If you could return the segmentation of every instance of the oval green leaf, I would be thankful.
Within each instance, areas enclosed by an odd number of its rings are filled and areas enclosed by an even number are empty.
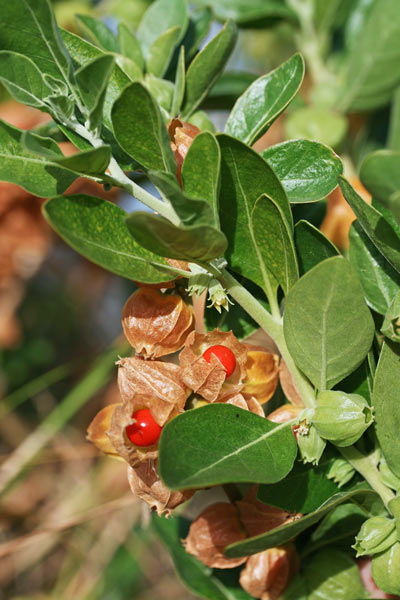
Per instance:
[[[177,25],[179,28],[179,35],[177,42],[182,39],[186,31],[188,24],[187,4],[185,0],[155,0],[149,7],[143,16],[137,31],[137,38],[141,45],[144,54],[147,58],[150,49],[159,36]]]
[[[19,102],[48,112],[48,107],[44,101],[44,99],[53,93],[52,89],[47,85],[41,73],[33,61],[29,58],[17,53],[5,51],[0,51],[0,82],[5,85],[12,96]]]
[[[400,151],[382,150],[369,154],[364,160],[361,166],[360,173],[360,178],[362,182],[374,198],[387,205],[390,197],[393,193],[400,191]]]
[[[294,231],[294,238],[300,272],[302,275],[324,260],[331,257],[336,256],[340,254],[338,250],[330,240],[319,230],[306,220],[301,220],[296,223]]]
[[[153,43],[149,50],[149,54],[146,63],[146,69],[155,76],[161,78],[165,73],[171,60],[175,48],[180,38],[180,26],[175,26],[162,33]]]
[[[297,448],[290,424],[277,425],[248,411],[226,404],[212,404],[201,408],[190,410],[175,418],[164,427],[159,444],[159,469],[161,477],[169,488],[178,489],[199,488],[233,482],[272,483],[281,479],[291,470],[297,452]],[[183,447],[190,452],[190,460],[182,451]]]

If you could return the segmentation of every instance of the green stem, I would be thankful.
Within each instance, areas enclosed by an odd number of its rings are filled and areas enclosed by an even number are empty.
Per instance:
[[[380,474],[373,460],[370,456],[363,455],[360,451],[353,446],[347,446],[349,447],[338,448],[338,449],[346,460],[350,463],[357,472],[359,472],[370,485],[380,496],[386,507],[388,504],[395,496],[394,492],[382,482]]]
[[[282,319],[271,315],[239,282],[223,268],[218,279],[228,292],[247,312],[274,341],[278,348],[291,374],[297,389],[306,407],[315,407],[315,394],[311,385],[298,369],[295,364],[288,350],[284,336],[283,331]]]

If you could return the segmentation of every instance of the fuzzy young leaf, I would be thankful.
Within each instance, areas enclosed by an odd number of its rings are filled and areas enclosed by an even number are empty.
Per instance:
[[[226,404],[219,403],[188,411],[172,420],[165,426],[160,439],[159,452],[159,464],[160,474],[167,486],[173,489],[185,489],[193,487],[205,487],[232,482],[247,482],[272,483],[285,477],[292,467],[297,451],[295,440],[290,425],[284,424],[277,425],[248,411]],[[181,448],[190,448],[191,458],[189,462]]]
[[[400,273],[400,239],[393,228],[378,210],[368,204],[359,196],[348,182],[342,177],[340,177],[340,187],[345,198],[355,213],[361,226],[376,247],[396,270]]]
[[[206,8],[197,10],[191,12],[187,31],[184,39],[185,53],[188,61],[194,57],[198,51],[201,43],[209,32],[210,27],[213,16],[213,12],[207,6]]]
[[[296,223],[294,231],[294,239],[301,276],[302,275],[324,260],[340,254],[332,242],[320,231],[310,223],[304,220],[301,220]]]
[[[291,203],[313,202],[320,200],[329,194],[338,184],[338,175],[342,173],[343,167],[340,159],[328,146],[308,140],[291,140],[268,148],[261,153],[274,170],[281,181]]]
[[[220,171],[220,148],[214,135],[209,132],[203,132],[196,136],[190,146],[182,167],[182,177],[185,193],[194,198],[206,200],[212,209],[214,217],[214,223],[219,226],[218,207],[219,181]]]
[[[385,341],[383,345],[375,376],[373,392],[373,404],[375,411],[376,432],[381,448],[382,452],[391,471],[398,477],[400,477],[400,442],[399,438],[400,424],[400,407],[398,399],[398,391],[400,383],[400,349],[399,345],[389,341]]]
[[[39,109],[48,112],[50,107],[44,102],[45,98],[52,94],[52,90],[46,83],[40,71],[31,59],[15,52],[0,51],[0,82],[5,85],[12,96],[19,102]]]
[[[232,21],[228,21],[223,28],[198,54],[191,63],[186,76],[186,90],[182,110],[182,119],[186,121],[205,98],[222,71],[235,45],[237,37],[237,29],[235,25]]]
[[[0,120],[0,180],[17,184],[33,194],[42,197],[47,197],[63,193],[76,178],[78,175],[58,166],[53,160],[46,157],[41,157],[25,148],[21,140],[24,131],[7,124]],[[55,152],[56,144],[51,140]],[[39,137],[32,133],[33,138]]]
[[[185,79],[186,75],[185,66],[185,47],[182,45],[180,49],[179,57],[177,62],[174,91],[172,103],[171,108],[171,115],[176,118],[180,112],[180,108],[183,101],[185,89]]]
[[[114,57],[109,54],[104,54],[96,58],[92,61],[84,65],[76,71],[75,76],[83,99],[89,111],[89,123],[92,130],[98,128],[101,122],[102,114],[106,91],[109,79],[114,66]]]
[[[233,136],[251,146],[272,124],[277,117],[281,114],[297,93],[301,85],[304,75],[304,62],[300,54],[296,54],[273,71],[257,79],[236,102],[228,119],[224,132]]]
[[[108,52],[118,53],[120,49],[119,44],[117,39],[108,27],[101,21],[89,15],[76,15],[76,18],[81,28],[95,44],[99,46]]]
[[[144,59],[141,48],[140,44],[134,34],[130,30],[124,23],[120,23],[118,27],[118,37],[120,49],[122,55],[131,60],[138,65],[138,66],[143,72],[144,66]]]
[[[273,529],[265,533],[234,544],[225,549],[226,556],[231,557],[236,557],[250,555],[287,542],[315,524],[342,503],[350,502],[353,498],[362,496],[368,498],[376,496],[375,492],[371,490],[361,489],[338,493],[334,495],[317,509],[303,517],[285,525]]]
[[[174,173],[176,168],[175,161],[170,146],[170,142],[167,129],[157,104],[147,89],[137,81],[127,86],[112,108],[112,122],[117,141],[126,152],[146,169],[152,169]]]
[[[126,212],[114,204],[105,200],[85,195],[61,196],[47,200],[43,210],[45,217],[58,234],[71,246],[78,252],[93,262],[114,273],[126,278],[147,283],[157,283],[170,280],[175,277],[174,271],[165,260],[155,255],[138,245],[130,235],[125,223]]]
[[[181,36],[181,30],[179,26],[175,26],[165,31],[155,40],[150,48],[146,64],[146,69],[155,76],[161,78],[165,73],[171,60],[175,48]]]
[[[182,39],[186,31],[188,24],[187,4],[185,0],[157,0],[149,6],[140,23],[137,33],[137,37],[141,45],[145,57],[148,57],[149,51],[153,44],[160,35],[178,25],[180,31],[177,42]]]
[[[387,261],[371,241],[360,225],[361,224],[357,221],[352,224],[349,235],[350,244],[349,255],[350,261],[356,272],[363,288],[364,294],[368,304],[374,310],[380,314],[385,315],[393,299],[400,287],[400,275]]]
[[[325,260],[304,275],[292,289],[286,299],[284,317],[284,334],[289,350],[297,365],[320,391],[330,389],[355,369],[362,361],[370,349],[374,333],[374,322],[365,302],[361,287],[349,262],[344,258],[338,256]]]
[[[289,290],[296,282],[299,276],[295,251],[292,236],[283,214],[276,202],[264,194],[256,202],[253,208],[251,216],[251,227],[254,234],[254,239],[266,271],[272,274],[272,278],[280,285],[286,294]]]

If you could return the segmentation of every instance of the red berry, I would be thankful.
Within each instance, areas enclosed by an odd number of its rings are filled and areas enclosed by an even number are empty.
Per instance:
[[[149,409],[145,408],[137,411],[132,414],[132,416],[136,421],[135,423],[126,427],[126,434],[131,443],[137,446],[150,446],[156,443],[160,436],[162,429],[154,419]]]
[[[236,365],[236,361],[234,353],[227,347],[223,345],[215,345],[208,348],[203,354],[203,357],[209,364],[211,360],[211,355],[214,354],[221,363],[226,373],[226,378],[231,376],[235,369]]]

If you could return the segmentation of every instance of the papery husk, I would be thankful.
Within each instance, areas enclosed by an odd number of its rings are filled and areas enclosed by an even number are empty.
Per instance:
[[[253,555],[249,557],[245,567],[240,574],[239,582],[242,588],[253,597],[263,600],[278,600],[288,585],[298,569],[298,559],[296,551],[293,545],[288,544],[283,546],[270,548],[262,552]]]
[[[116,450],[112,444],[106,432],[109,430],[111,424],[111,420],[113,412],[116,407],[121,405],[121,403],[114,403],[106,406],[99,411],[91,422],[87,430],[87,439],[95,445],[100,450],[105,454],[116,457],[119,456]]]
[[[250,344],[247,347],[246,375],[244,381],[244,386],[241,393],[246,397],[249,396],[257,399],[260,404],[266,403],[273,395],[277,387],[279,370],[279,359],[278,355],[268,352],[263,348],[253,348]]]
[[[137,354],[149,358],[157,358],[175,352],[183,346],[188,335],[194,328],[194,316],[192,307],[186,304],[180,296],[163,294],[153,288],[141,288],[132,294],[124,306],[122,318],[122,325],[126,338],[136,351]]]
[[[182,412],[189,392],[182,381],[180,367],[174,364],[155,360],[150,361],[135,357],[128,357],[118,360],[118,385],[122,400],[126,403],[136,396],[141,397],[141,402],[144,407],[151,409],[154,419],[162,427],[170,417],[172,412]]]
[[[247,410],[261,417],[265,417],[264,412],[259,402],[255,398],[251,397],[245,397],[240,393],[237,393],[222,397],[222,399],[218,399],[217,402],[225,403],[230,404],[242,409]]]
[[[128,466],[128,480],[131,488],[134,495],[148,504],[150,508],[155,510],[159,516],[163,515],[170,516],[172,512],[175,508],[189,499],[195,492],[191,490],[179,491],[171,491],[164,485],[159,476],[157,466],[157,462],[153,460],[148,460],[133,468]]]
[[[290,404],[284,404],[268,415],[267,419],[275,423],[284,423],[291,420],[296,418],[302,412],[303,408],[294,406]]]
[[[257,492],[258,486],[254,485],[249,488],[242,500],[236,502],[239,512],[240,519],[248,535],[251,537],[264,533],[282,525],[292,522],[301,516],[299,513],[289,513],[281,509],[267,505],[257,499]]]
[[[304,404],[302,399],[293,380],[292,376],[285,362],[281,360],[279,368],[279,378],[282,389],[286,397],[293,406],[304,408]]]
[[[200,133],[200,129],[198,127],[187,122],[184,122],[177,118],[173,118],[168,125],[168,130],[171,141],[171,148],[174,155],[177,166],[176,172],[176,176],[181,188],[182,186],[182,180],[181,176],[182,166],[187,153],[194,138]]]
[[[182,370],[182,379],[189,388],[210,402],[220,401],[225,396],[239,392],[243,386],[242,381],[245,375],[245,367],[247,356],[246,346],[238,341],[232,332],[222,332],[217,329],[205,334],[193,332],[187,337],[184,348],[181,352],[179,358]],[[236,360],[236,367],[232,375],[226,379],[226,373],[222,365],[216,356],[212,354],[209,363],[202,356],[206,349],[214,345],[223,345],[227,347],[234,353]]]
[[[183,542],[187,552],[193,555],[204,564],[212,568],[217,568],[221,569],[234,568],[244,563],[248,557],[233,558],[229,558],[224,555],[223,551],[225,547],[233,543],[244,539],[245,533],[241,526],[235,506],[229,503],[220,502],[208,506],[191,524],[188,536]]]

